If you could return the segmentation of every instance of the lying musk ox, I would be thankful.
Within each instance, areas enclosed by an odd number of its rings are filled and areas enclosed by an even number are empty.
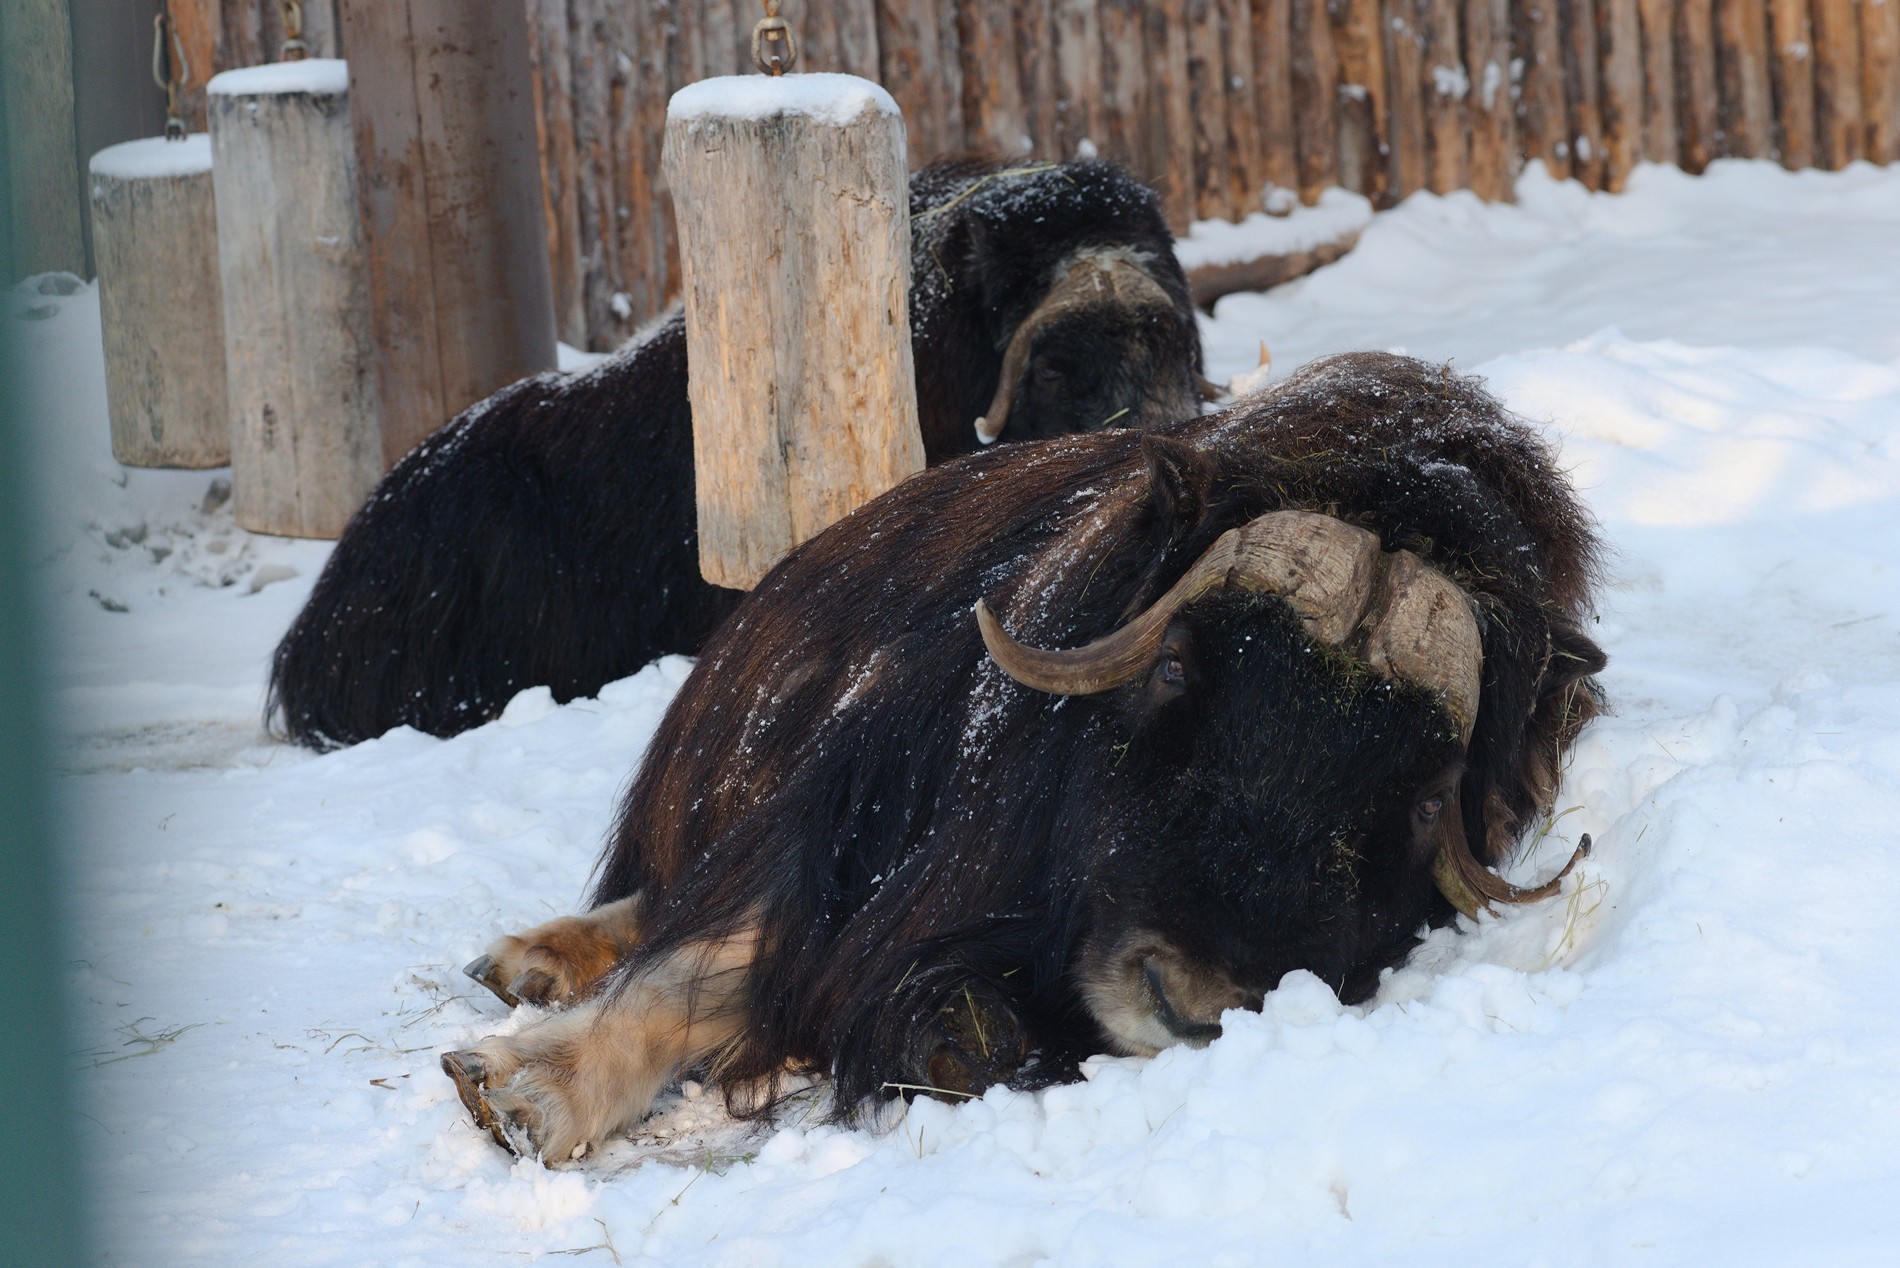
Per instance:
[[[557,1161],[641,1117],[666,1081],[689,1068],[721,1081],[742,1110],[766,1106],[787,1063],[829,1073],[842,1114],[898,1089],[974,1094],[998,1080],[1029,1086],[1072,1077],[1078,1057],[1100,1050],[1140,1054],[1217,1035],[1224,1008],[1256,1008],[1287,971],[1309,969],[1354,1003],[1433,926],[1492,902],[1536,899],[1488,870],[1551,805],[1562,757],[1596,707],[1601,653],[1584,632],[1599,544],[1544,441],[1470,380],[1406,358],[1363,353],[1327,360],[1225,412],[1145,434],[1108,432],[975,457],[923,474],[802,546],[773,571],[712,640],[652,740],[601,864],[594,911],[500,943],[470,972],[581,1002],[533,1026],[443,1058],[472,1114],[506,1146]]]
[[[491,720],[520,688],[547,684],[558,701],[586,695],[666,652],[694,652],[738,596],[701,580],[698,564],[685,332],[678,312],[591,372],[524,379],[471,408],[403,458],[358,511],[274,657],[267,711],[286,737],[318,749],[357,742],[404,723],[441,736]],[[913,178],[913,344],[923,441],[931,462],[974,450],[981,442],[1174,421],[1199,408],[1201,355],[1188,289],[1153,193],[1109,163],[1001,168],[968,161],[928,168]]]

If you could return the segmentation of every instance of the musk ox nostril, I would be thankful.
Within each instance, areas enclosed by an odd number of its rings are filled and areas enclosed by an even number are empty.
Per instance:
[[[1200,1047],[1221,1035],[1223,1026],[1218,1022],[1197,1022],[1184,1017],[1169,999],[1160,969],[1150,960],[1145,957],[1142,961],[1143,975],[1153,1002],[1155,1016],[1176,1038]]]

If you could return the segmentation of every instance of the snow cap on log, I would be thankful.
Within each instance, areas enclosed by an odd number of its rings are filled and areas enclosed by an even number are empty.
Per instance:
[[[715,77],[681,89],[669,102],[664,165],[676,206],[683,271],[702,574],[714,584],[749,589],[787,552],[925,464],[915,396],[908,314],[909,235],[905,123],[890,94],[877,85],[847,74]]]

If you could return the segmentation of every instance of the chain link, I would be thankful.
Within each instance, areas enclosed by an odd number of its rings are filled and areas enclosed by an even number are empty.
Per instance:
[[[188,130],[180,100],[181,87],[190,79],[190,67],[182,44],[174,26],[170,43],[174,57],[171,71],[167,70],[166,14],[162,12],[154,16],[154,41],[152,71],[154,81],[167,95],[167,117],[165,123],[165,137],[169,140],[183,140]]]
[[[793,31],[788,22],[779,15],[781,0],[763,0],[765,15],[754,27],[752,35],[752,53],[755,63],[762,72],[775,76],[781,76],[794,65],[797,57],[797,42]],[[783,49],[766,50],[766,44],[783,44]]]

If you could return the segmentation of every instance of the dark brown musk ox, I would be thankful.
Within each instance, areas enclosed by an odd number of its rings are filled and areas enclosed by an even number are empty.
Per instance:
[[[667,1080],[689,1070],[718,1081],[741,1113],[768,1109],[786,1068],[828,1074],[842,1116],[898,1091],[972,1095],[999,1081],[1030,1087],[1070,1078],[1089,1052],[1143,1054],[1216,1036],[1224,1008],[1255,1008],[1289,970],[1310,970],[1357,1003],[1433,924],[1555,891],[1556,881],[1520,891],[1491,871],[1552,802],[1564,754],[1597,708],[1602,654],[1585,633],[1599,542],[1545,441],[1469,379],[1405,357],[1357,353],[1325,360],[1223,412],[1150,433],[1093,433],[975,457],[924,473],[801,546],[773,571],[712,639],[654,736],[602,857],[592,911],[501,942],[470,971],[571,1007],[442,1060],[473,1116],[507,1147],[560,1162],[641,1118]]]
[[[584,373],[542,375],[513,384],[464,412],[396,464],[354,517],[273,658],[267,714],[281,735],[317,749],[357,743],[403,723],[442,736],[492,720],[519,689],[546,684],[558,702],[589,695],[667,652],[693,653],[738,597],[699,576],[685,331],[677,311],[601,365]],[[968,452],[990,439],[1023,440],[1114,426],[1151,426],[1195,413],[1206,388],[1189,290],[1153,192],[1109,163],[1035,164],[1012,168],[965,160],[923,169],[910,182],[913,233],[912,334],[922,436],[931,463]]]

